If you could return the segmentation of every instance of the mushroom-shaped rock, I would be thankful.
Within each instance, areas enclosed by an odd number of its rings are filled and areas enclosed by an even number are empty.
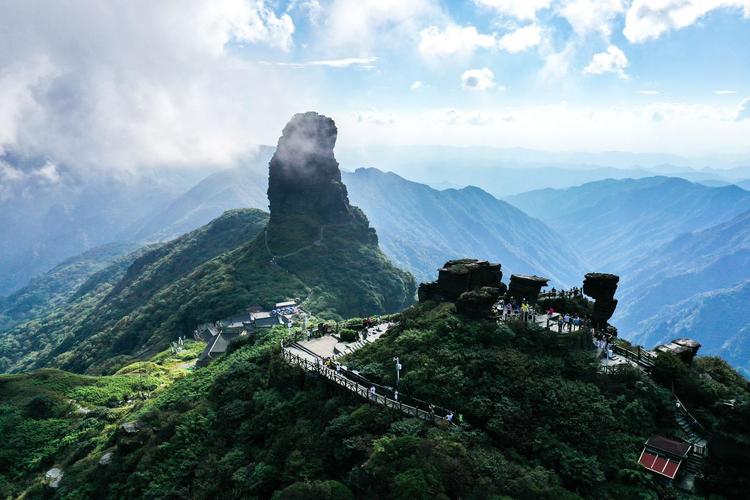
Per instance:
[[[462,293],[473,290],[477,290],[483,287],[497,288],[501,289],[505,286],[501,282],[502,277],[501,264],[475,259],[448,260],[438,273],[438,280],[434,282],[421,284],[419,288],[419,299],[421,303],[427,300],[449,301],[455,302]]]
[[[594,309],[592,316],[593,323],[596,328],[602,328],[606,326],[607,322],[613,314],[617,305],[617,301],[614,297],[620,278],[616,275],[604,273],[587,273],[583,283],[583,293],[595,299]]]
[[[521,300],[525,299],[531,303],[535,303],[537,301],[542,288],[548,285],[549,279],[533,275],[518,275],[514,274],[511,275],[508,293],[516,299]]]

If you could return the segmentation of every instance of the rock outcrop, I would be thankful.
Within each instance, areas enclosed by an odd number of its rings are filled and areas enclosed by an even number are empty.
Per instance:
[[[472,317],[480,317],[489,315],[492,306],[505,291],[505,285],[501,283],[502,273],[500,264],[473,259],[449,260],[439,271],[437,281],[420,285],[418,293],[420,303],[430,300],[456,302],[457,310]]]
[[[482,287],[476,290],[472,290],[462,293],[458,298],[456,302],[456,310],[461,314],[475,319],[488,317],[492,312],[492,308],[498,301],[501,295],[501,288],[495,287]]]
[[[530,303],[536,303],[542,288],[548,285],[549,279],[533,275],[519,275],[513,274],[511,276],[508,291],[509,295],[515,299],[520,300],[526,300]]]
[[[595,300],[592,317],[593,324],[595,328],[600,329],[606,327],[608,320],[612,317],[617,305],[617,301],[614,297],[619,281],[619,276],[605,273],[587,273],[583,283],[583,293],[591,297]]]
[[[271,216],[269,228],[273,229],[284,225],[287,232],[299,229],[301,234],[316,236],[315,230],[325,225],[351,226],[373,243],[377,243],[376,235],[362,211],[350,205],[346,188],[342,181],[338,163],[333,154],[337,136],[337,127],[332,119],[314,112],[295,114],[284,128],[275,153],[269,163],[269,174],[268,195]]]

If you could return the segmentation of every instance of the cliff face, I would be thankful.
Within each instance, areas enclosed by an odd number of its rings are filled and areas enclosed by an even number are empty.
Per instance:
[[[346,187],[341,180],[341,173],[333,152],[337,136],[337,127],[332,119],[314,112],[295,114],[285,127],[279,140],[276,151],[269,164],[269,179],[268,194],[271,216],[269,230],[277,232],[282,225],[287,232],[297,230],[314,238],[317,230],[323,226],[351,226],[362,240],[377,244],[377,239],[365,215],[357,208],[349,204]]]

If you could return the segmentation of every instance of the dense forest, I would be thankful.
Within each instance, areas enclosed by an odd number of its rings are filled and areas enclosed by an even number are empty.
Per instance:
[[[508,496],[518,498],[672,498],[677,491],[636,465],[644,441],[653,433],[680,438],[673,414],[672,387],[712,432],[711,455],[697,492],[737,498],[748,485],[741,467],[749,458],[750,392],[747,381],[717,358],[698,358],[691,367],[669,354],[659,355],[652,377],[629,367],[610,375],[601,374],[591,352],[560,342],[558,335],[523,323],[500,324],[460,317],[451,304],[427,304],[412,307],[396,317],[399,324],[381,339],[342,360],[377,384],[393,385],[393,355],[399,355],[404,367],[400,386],[404,396],[432,401],[461,415],[456,426],[434,425],[371,405],[319,377],[286,364],[279,355],[279,340],[295,333],[278,328],[232,345],[229,355],[186,376],[172,376],[170,384],[145,378],[119,395],[93,398],[94,389],[59,371],[1,377],[2,431],[15,445],[0,460],[0,491],[4,496],[25,493],[33,499],[53,492],[39,478],[54,463],[65,472],[55,495],[70,498],[176,497],[253,498],[480,498]],[[143,366],[92,383],[106,394],[127,382],[127,374],[147,369]],[[148,365],[147,373],[165,372],[174,355],[165,354]],[[41,400],[23,387],[40,384],[52,393]],[[131,395],[147,388],[155,393],[143,402]],[[721,404],[727,397],[737,400],[733,409]],[[50,441],[40,437],[56,434],[68,437]],[[71,400],[87,410],[71,412]],[[134,399],[123,409],[116,400]],[[122,425],[133,422],[129,433]]]

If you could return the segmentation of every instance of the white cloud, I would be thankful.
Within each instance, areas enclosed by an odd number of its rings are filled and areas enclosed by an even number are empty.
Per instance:
[[[319,0],[291,0],[286,10],[287,13],[299,12],[305,14],[312,24],[317,24],[324,10]]]
[[[501,15],[513,17],[522,20],[534,20],[538,11],[549,7],[552,0],[474,0],[474,3],[480,6],[492,9]]]
[[[436,26],[432,26],[421,31],[420,34],[419,52],[425,57],[437,57],[455,55],[469,55],[479,48],[491,48],[496,47],[497,41],[494,35],[480,34],[474,26],[465,26],[449,25],[443,32]]]
[[[357,121],[361,123],[369,123],[379,125],[388,125],[396,123],[396,117],[391,113],[387,112],[382,112],[374,108],[370,108],[357,112]]]
[[[302,62],[276,62],[262,61],[261,64],[283,66],[297,68],[302,68],[314,66],[320,66],[334,68],[338,68],[359,67],[365,69],[374,69],[378,57],[352,57],[348,58],[310,61]]]
[[[520,147],[558,151],[617,151],[670,153],[688,156],[722,153],[746,156],[749,152],[746,138],[750,136],[750,119],[736,121],[737,105],[719,106],[673,102],[650,102],[640,105],[573,106],[569,104],[484,107],[480,110],[457,107],[450,113],[444,109],[422,110],[397,108],[390,111],[397,120],[394,124],[384,127],[356,121],[356,114],[344,114],[337,117],[337,124],[342,132],[342,147],[357,144],[440,144],[462,146]],[[701,137],[701,141],[686,141],[685,137]]]
[[[736,120],[743,120],[750,119],[750,98],[745,98],[740,104],[738,108],[736,116]]]
[[[541,28],[535,24],[522,27],[512,32],[502,36],[499,41],[500,47],[511,53],[516,53],[521,52],[538,45],[541,41]]]
[[[485,68],[468,70],[462,74],[461,79],[462,87],[466,89],[483,91],[495,87],[494,74],[488,67],[483,67]]]
[[[326,8],[325,19],[325,44],[335,49],[357,50],[361,53],[372,53],[373,49],[389,45],[399,47],[409,39],[429,22],[433,24],[444,19],[444,15],[437,0],[335,0]]]
[[[660,91],[654,90],[639,90],[635,91],[636,94],[645,95],[659,95],[660,93]]]
[[[492,114],[481,111],[473,110],[467,110],[447,109],[436,112],[435,114],[438,119],[439,120],[452,125],[461,124],[477,126],[487,125],[493,122],[495,118]]]
[[[132,169],[138,166],[227,164],[256,144],[275,140],[275,132],[301,104],[310,101],[304,83],[281,78],[268,67],[259,68],[233,55],[238,45],[258,45],[271,52],[287,50],[293,43],[294,25],[289,15],[275,12],[263,0],[197,0],[186,3],[179,0],[137,0],[109,3],[96,0],[49,0],[43,9],[27,1],[4,3],[0,26],[4,42],[0,47],[0,147],[48,157],[68,166]]]
[[[616,16],[624,11],[624,5],[622,0],[566,0],[559,9],[559,14],[566,19],[577,34],[583,36],[591,33],[598,32],[608,38],[611,34],[612,23]]]
[[[628,64],[628,60],[623,51],[611,44],[605,52],[594,54],[590,63],[584,68],[583,73],[585,74],[598,75],[606,73],[613,73],[617,74],[622,78],[628,78],[624,71]]]
[[[410,87],[410,91],[414,91],[418,90],[423,87],[423,83],[421,81],[417,80],[418,81],[414,81]]]
[[[623,34],[632,43],[640,43],[660,37],[663,33],[684,28],[690,26],[710,11],[721,8],[730,8],[743,9],[745,17],[750,17],[750,1],[746,0],[634,0],[627,12]]]
[[[717,90],[713,92],[716,95],[732,95],[737,93],[737,91],[733,90]]]
[[[544,64],[539,73],[540,80],[546,83],[563,81],[568,76],[573,56],[577,47],[574,42],[569,41],[562,50],[555,52],[550,52],[544,55]]]

